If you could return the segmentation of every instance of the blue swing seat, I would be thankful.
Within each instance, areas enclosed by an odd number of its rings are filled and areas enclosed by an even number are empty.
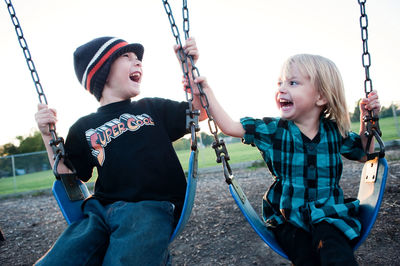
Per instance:
[[[189,165],[185,198],[184,205],[181,214],[180,218],[175,229],[170,238],[170,243],[181,233],[186,224],[189,219],[192,209],[194,202],[197,184],[197,161],[198,151],[191,151],[189,159]],[[61,180],[56,180],[53,185],[52,190],[54,196],[64,217],[68,224],[70,224],[76,221],[83,219],[83,214],[81,208],[82,203],[84,199],[75,201],[71,201],[68,196],[63,184]],[[85,183],[77,179],[76,181],[80,189],[83,194],[85,199],[91,195]]]
[[[359,217],[362,224],[362,228],[360,238],[354,247],[354,251],[365,241],[373,226],[376,220],[383,197],[388,171],[388,165],[385,158],[377,159],[372,163],[369,161],[365,163],[360,182],[359,192],[357,197],[360,201],[360,212]],[[267,228],[262,220],[251,205],[237,181],[232,177],[229,189],[236,203],[248,222],[264,242],[274,251],[284,258],[288,259],[288,257],[279,245],[272,232]]]
[[[66,221],[69,224],[79,220],[83,219],[83,213],[81,209],[82,202],[85,200],[80,200],[72,201],[70,200],[62,182],[62,181],[58,179],[54,181],[52,189],[53,194]],[[85,183],[78,179],[76,179],[76,183],[83,194],[85,199],[91,196],[91,194],[88,189]]]
[[[376,176],[371,178],[372,174],[367,175],[368,169],[373,167],[370,166],[368,162],[364,165],[363,173],[361,177],[358,195],[357,197],[360,201],[359,218],[362,224],[362,227],[360,235],[360,239],[354,247],[354,251],[365,241],[373,226],[376,220],[382,201],[384,193],[387,178],[388,170],[388,166],[387,162],[385,158],[380,158],[376,165],[378,167],[377,171]]]

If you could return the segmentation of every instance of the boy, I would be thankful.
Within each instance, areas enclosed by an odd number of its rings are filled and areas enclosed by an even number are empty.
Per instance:
[[[158,98],[146,98],[136,101],[130,100],[139,94],[143,71],[142,68],[143,46],[137,43],[129,44],[120,38],[102,37],[93,40],[77,48],[74,54],[74,65],[76,74],[83,87],[96,97],[101,106],[96,112],[81,118],[70,128],[65,145],[66,152],[80,179],[86,181],[90,179],[93,168],[97,167],[98,175],[95,185],[94,195],[84,202],[82,207],[85,216],[83,220],[71,224],[60,237],[49,252],[36,264],[40,265],[85,265],[89,264],[118,265],[161,265],[167,263],[169,238],[180,215],[185,195],[186,181],[183,171],[171,143],[186,134],[186,116],[187,102],[179,102]],[[53,166],[52,150],[49,144],[51,138],[48,125],[57,121],[55,110],[39,103],[36,119],[48,152],[50,162]],[[184,48],[196,61],[199,55],[193,39],[189,39]],[[61,162],[58,169],[60,173],[71,171]],[[200,109],[201,103],[193,101],[194,108]]]

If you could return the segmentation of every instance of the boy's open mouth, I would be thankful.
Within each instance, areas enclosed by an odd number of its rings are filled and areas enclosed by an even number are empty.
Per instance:
[[[141,77],[141,73],[139,72],[134,72],[130,74],[129,77],[132,81],[137,82],[139,82]]]

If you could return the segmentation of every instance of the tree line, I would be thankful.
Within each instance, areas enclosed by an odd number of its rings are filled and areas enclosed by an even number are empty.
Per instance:
[[[388,107],[385,107],[383,106],[380,111],[379,116],[381,118],[390,117],[394,117],[393,110],[395,110],[395,115],[399,116],[400,114],[399,106],[394,104],[392,104]],[[355,109],[353,113],[350,113],[350,118],[351,122],[359,122],[360,120],[360,111],[359,102],[361,101],[358,101],[356,105]]]
[[[28,153],[40,151],[44,151],[45,147],[40,133],[39,131],[35,131],[35,132],[27,137],[17,136],[16,139],[20,145],[16,145],[12,143],[8,143],[0,146],[0,157],[12,155]],[[214,137],[203,132],[202,131],[199,135],[198,141],[200,145],[209,146],[214,142]],[[178,150],[190,149],[190,139],[185,138],[181,138],[173,143],[175,149]],[[220,139],[229,137],[223,134],[224,133],[219,133],[218,136]],[[238,139],[230,141],[241,141]]]
[[[27,157],[27,153],[29,153],[46,150],[40,133],[41,132],[34,132],[33,134],[25,138],[21,136],[16,137],[20,145],[15,145],[12,143],[8,143],[0,147],[0,157],[9,156],[0,159],[0,178],[5,177],[9,177],[15,175],[22,175],[50,169],[48,158],[46,153],[40,153],[30,154]],[[21,156],[17,155],[21,154]],[[11,159],[11,155],[13,155]]]
[[[19,136],[16,137],[17,142],[20,144],[16,145],[12,143],[8,143],[1,146],[0,147],[0,156],[5,156],[19,154],[41,151],[45,150],[45,148],[41,135],[39,131],[37,131],[27,137]]]

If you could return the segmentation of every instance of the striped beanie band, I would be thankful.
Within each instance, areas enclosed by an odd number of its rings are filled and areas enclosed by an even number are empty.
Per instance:
[[[144,47],[138,43],[129,44],[124,40],[112,37],[99,37],[77,48],[74,54],[74,64],[75,72],[79,81],[85,89],[95,96],[99,102],[102,95],[102,92],[108,76],[112,62],[121,55],[127,52],[131,52],[135,53],[139,60],[142,61],[144,51]]]

